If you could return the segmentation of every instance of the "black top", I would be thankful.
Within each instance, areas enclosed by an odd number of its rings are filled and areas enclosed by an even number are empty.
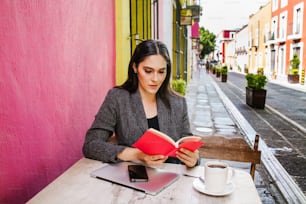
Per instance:
[[[158,118],[157,115],[152,118],[149,118],[147,119],[148,123],[148,127],[151,128],[153,128],[157,130],[161,130],[159,128]]]

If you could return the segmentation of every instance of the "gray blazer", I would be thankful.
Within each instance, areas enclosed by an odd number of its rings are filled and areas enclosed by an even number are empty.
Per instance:
[[[139,92],[130,93],[124,89],[112,88],[108,93],[103,103],[95,117],[93,124],[87,132],[83,148],[83,153],[85,157],[106,162],[118,162],[117,156],[125,147],[130,146],[148,129],[148,125],[147,120]],[[187,106],[185,98],[177,95],[172,95],[169,97],[170,107],[169,109],[160,98],[157,98],[158,123],[161,131],[172,137],[175,141],[184,136],[191,135]],[[115,133],[118,144],[114,144],[106,141],[114,134]]]

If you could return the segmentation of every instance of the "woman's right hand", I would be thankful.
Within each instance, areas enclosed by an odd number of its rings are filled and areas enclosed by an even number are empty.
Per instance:
[[[137,160],[142,161],[145,165],[152,166],[157,166],[163,164],[168,158],[167,156],[159,155],[148,155],[144,153],[138,149],[137,148],[133,148],[127,147],[121,152],[117,155],[118,159],[122,160],[123,161],[128,161]]]
[[[144,162],[146,165],[151,166],[158,166],[164,163],[168,158],[167,156],[161,155],[148,155],[144,153],[139,150],[141,152],[138,154],[142,155],[140,156],[140,160]]]

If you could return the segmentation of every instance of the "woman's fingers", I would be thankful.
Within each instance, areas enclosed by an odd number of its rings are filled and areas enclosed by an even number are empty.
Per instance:
[[[197,162],[199,157],[199,153],[198,150],[197,150],[193,152],[183,148],[181,148],[177,153],[178,160],[179,159],[184,163],[185,163],[186,166],[191,167],[195,166]]]
[[[159,155],[147,155],[144,157],[144,161],[147,165],[152,166],[156,166],[160,165],[166,161],[168,157],[167,156]]]

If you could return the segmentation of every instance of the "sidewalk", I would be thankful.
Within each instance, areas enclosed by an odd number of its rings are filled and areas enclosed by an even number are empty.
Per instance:
[[[193,78],[188,84],[186,93],[186,97],[188,108],[192,132],[196,135],[223,135],[227,137],[233,137],[241,133],[238,127],[234,121],[235,121],[226,108],[221,97],[219,95],[215,87],[214,82],[210,75],[203,69],[199,69],[193,74]],[[277,203],[274,198],[278,197],[277,193],[270,185],[266,175],[262,175],[263,169],[262,163],[256,166],[255,180],[255,184],[263,203]],[[250,164],[237,162],[230,162],[230,165],[244,170],[249,172]]]
[[[300,83],[294,84],[289,83],[284,81],[279,80],[275,79],[277,80],[270,80],[267,82],[275,84],[289,88],[299,91],[304,92],[306,93],[306,85],[301,85]]]
[[[226,109],[222,101],[214,87],[212,83],[213,81],[210,76],[206,74],[204,70],[199,70],[195,75],[194,73],[194,77],[188,84],[186,97],[189,110],[189,115],[191,122],[191,127],[194,134],[205,135],[213,135],[217,134],[229,136],[229,137],[234,136],[238,133],[238,129],[235,124],[233,120]]]

